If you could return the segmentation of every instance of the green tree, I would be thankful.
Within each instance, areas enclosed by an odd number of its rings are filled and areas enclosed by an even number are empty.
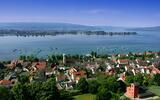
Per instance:
[[[56,83],[55,78],[51,78],[49,79],[45,82],[43,82],[42,87],[38,93],[37,95],[38,99],[39,100],[59,100],[60,98],[60,94],[56,86]]]
[[[145,75],[144,78],[143,85],[146,86],[151,86],[153,83],[153,78],[150,77],[150,75]]]
[[[29,76],[25,75],[19,75],[18,78],[18,82],[22,84],[29,83]]]
[[[42,86],[42,82],[32,82],[30,85],[30,92],[32,96],[34,99],[33,100],[35,99],[36,100],[40,99],[39,98],[40,92],[41,94]]]
[[[102,80],[101,81],[101,85],[99,89],[99,91],[104,88],[105,89],[112,92],[116,93],[117,92],[118,84],[118,83],[115,77],[114,76],[110,76]]]
[[[12,89],[12,93],[13,93],[15,99],[18,100],[28,100],[29,99],[33,100],[35,99],[31,99],[34,97],[30,94],[30,90],[29,92],[30,88],[28,84],[24,84],[18,83],[14,85]]]
[[[105,64],[101,64],[98,69],[101,71],[105,71],[106,69],[106,65]]]
[[[48,62],[53,63],[54,63],[58,64],[58,62],[59,64],[58,59],[56,55],[50,55],[52,56],[48,56]],[[62,57],[63,59],[63,56]]]
[[[4,69],[5,68],[4,64],[0,62],[0,69]]]
[[[72,100],[72,96],[71,96],[70,92],[63,90],[61,90],[60,93],[60,100]]]
[[[118,83],[118,88],[117,89],[119,93],[125,93],[126,91],[126,85],[123,81],[119,80]]]
[[[0,69],[0,80],[3,79],[4,79],[5,74],[5,70],[4,69]]]
[[[26,59],[28,61],[32,62],[37,58],[33,55],[29,55],[31,56],[27,56]]]
[[[0,100],[11,100],[11,95],[9,89],[5,88],[7,87],[0,86]]]
[[[136,74],[134,78],[134,82],[138,82],[140,85],[143,85],[144,77],[142,74]]]
[[[134,81],[134,76],[130,75],[132,76],[126,76],[126,79],[125,80],[127,84],[133,83]]]
[[[56,85],[56,83],[55,78],[51,78],[46,81],[42,82],[35,82],[29,83],[28,78],[27,76],[20,76],[18,79],[18,83],[13,86],[12,91],[13,94],[15,99],[18,100],[57,100],[55,99],[59,100],[60,98],[60,93],[57,88]],[[64,95],[64,91],[62,95],[63,97]]]
[[[77,86],[78,89],[83,93],[87,93],[88,91],[88,81],[87,83],[86,78],[81,78],[78,83]]]
[[[89,77],[90,79],[93,75],[92,74],[92,70],[90,69],[85,68],[84,70],[86,71],[88,79]]]
[[[116,93],[112,93],[112,99],[110,100],[120,100],[120,95]]]
[[[26,56],[24,55],[20,55],[19,58],[19,60],[22,60],[26,61]]]
[[[160,74],[155,74],[153,78],[153,80],[156,85],[160,86]]]
[[[92,51],[91,54],[92,57],[96,57],[97,56],[97,52]]]
[[[92,93],[93,94],[97,93],[98,91],[99,85],[100,85],[96,80],[92,80],[88,82],[89,84],[88,88],[88,92]]]
[[[103,89],[96,95],[96,100],[111,100],[112,96],[111,92],[107,91],[109,90]]]

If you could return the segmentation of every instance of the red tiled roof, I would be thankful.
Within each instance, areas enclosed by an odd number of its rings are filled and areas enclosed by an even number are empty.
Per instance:
[[[9,80],[1,80],[0,83],[0,85],[9,85],[13,83]]]
[[[118,61],[121,63],[119,64],[128,64],[129,62],[130,61],[126,59],[122,59]]]
[[[72,73],[76,76],[82,76],[86,75],[86,72],[84,71],[81,71],[77,72]]]
[[[45,61],[42,61],[38,62],[33,62],[33,65],[37,67],[35,68],[38,68],[40,70],[45,69],[47,64]]]

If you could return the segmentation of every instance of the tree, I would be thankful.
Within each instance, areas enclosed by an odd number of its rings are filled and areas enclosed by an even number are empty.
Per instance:
[[[56,55],[50,55],[52,56],[48,56],[48,62],[53,63],[54,63],[58,64],[58,60]],[[63,56],[62,57],[63,59]]]
[[[55,78],[52,78],[48,79],[45,83],[44,81],[40,90],[37,95],[38,99],[39,100],[59,100],[60,98],[60,94],[56,86],[56,83]]]
[[[117,92],[118,84],[117,80],[113,75],[111,78],[111,76],[107,78],[107,82],[106,86],[109,91],[116,93]]]
[[[77,86],[78,89],[83,93],[87,93],[88,91],[88,83],[85,78],[81,78],[78,83]]]
[[[29,76],[25,75],[19,75],[18,78],[18,82],[21,84],[29,83]]]
[[[99,85],[100,85],[96,80],[92,80],[88,82],[89,84],[88,88],[88,92],[92,93],[93,94],[97,93],[98,91]]]
[[[72,96],[71,95],[68,91],[62,90],[60,92],[60,100],[72,100]]]
[[[138,82],[140,85],[143,85],[144,77],[142,74],[136,74],[134,78],[134,82]]]
[[[19,58],[19,60],[22,60],[26,61],[26,56],[24,55],[20,55]]]
[[[34,100],[33,97],[35,97],[31,95],[29,89],[30,91],[30,88],[28,84],[24,84],[18,83],[14,85],[12,89],[12,93],[13,93],[15,99],[18,100],[28,100],[28,98],[32,100]]]
[[[85,68],[84,70],[86,71],[88,79],[89,78],[93,77],[92,76],[92,70],[90,69]]]
[[[125,93],[126,91],[126,85],[123,81],[119,80],[118,83],[118,92],[121,93]]]
[[[98,69],[101,71],[105,71],[106,69],[106,65],[102,64],[101,64]]]
[[[55,78],[51,78],[46,81],[42,82],[34,82],[30,83],[28,82],[28,78],[25,76],[20,76],[18,79],[18,83],[13,86],[12,91],[13,94],[15,99],[18,100],[57,100],[55,99],[59,100],[60,98],[60,93],[57,88],[56,85],[56,83]],[[64,94],[63,95],[64,97]]]
[[[149,86],[153,84],[153,77],[152,79],[150,75],[145,75],[144,78],[143,85],[145,86]]]
[[[91,54],[92,57],[96,57],[97,56],[97,52],[92,51]]]
[[[96,96],[96,100],[111,100],[112,96],[111,92],[105,89],[102,89]]]
[[[155,74],[153,78],[153,80],[156,85],[160,86],[160,74]]]
[[[33,98],[34,96],[34,99],[33,100],[35,99],[36,100],[40,99],[39,98],[39,96],[41,92],[42,86],[42,82],[33,82],[29,85],[32,86],[30,88],[30,92]]]
[[[4,69],[0,69],[0,80],[3,79],[4,79],[5,74],[5,70]]]
[[[7,87],[0,86],[0,100],[11,100],[11,95],[9,89],[5,88]]]
[[[114,93],[112,93],[112,99],[110,100],[122,100],[120,98],[120,94]]]
[[[100,90],[104,88],[109,91],[113,92],[117,92],[118,83],[115,77],[114,76],[110,76],[102,80],[101,81],[101,87],[98,89]]]
[[[29,97],[31,99],[34,100],[33,98],[35,97],[31,95],[30,88],[31,88],[29,82],[29,77],[26,75],[19,75],[18,78],[18,83],[14,84],[14,85],[12,89],[12,93],[13,93],[15,99],[18,100],[28,100]]]
[[[132,76],[126,76],[126,79],[125,80],[127,84],[133,83],[134,81],[134,76],[130,75]]]
[[[29,55],[31,56],[27,56],[26,59],[27,60],[31,62],[33,62],[34,61],[36,57],[33,55]]]
[[[0,62],[0,69],[4,69],[5,68],[4,64]]]

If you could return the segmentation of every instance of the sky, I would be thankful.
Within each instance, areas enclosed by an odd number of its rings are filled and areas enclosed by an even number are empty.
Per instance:
[[[51,22],[70,23],[86,25],[98,25],[117,26],[125,26],[134,27],[155,26],[160,26],[160,0],[0,0],[0,22]]]

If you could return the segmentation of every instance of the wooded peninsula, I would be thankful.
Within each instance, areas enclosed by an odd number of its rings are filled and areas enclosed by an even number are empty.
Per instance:
[[[90,35],[111,35],[109,36],[116,35],[137,35],[137,32],[113,32],[97,31],[89,31],[73,30],[69,30],[71,31],[65,30],[21,30],[5,29],[1,29],[0,32],[0,36],[39,36],[54,35],[52,36],[59,35],[63,35],[68,34],[75,35],[79,34]]]

